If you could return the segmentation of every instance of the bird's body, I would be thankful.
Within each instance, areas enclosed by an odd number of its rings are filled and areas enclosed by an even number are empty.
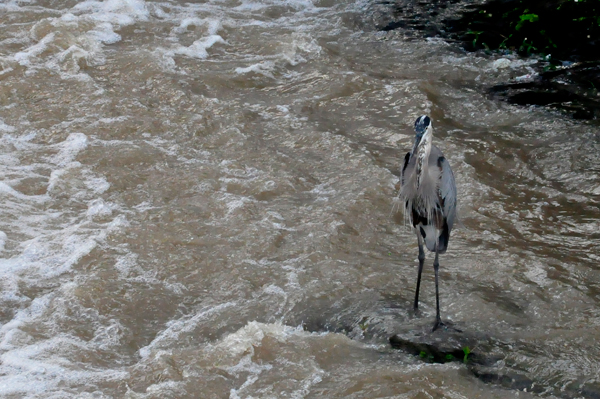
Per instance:
[[[456,212],[456,194],[453,173],[447,161],[440,150],[433,144],[427,159],[427,165],[422,171],[421,183],[417,187],[417,175],[416,171],[417,157],[411,157],[411,153],[407,153],[402,173],[402,186],[400,195],[404,200],[405,210],[410,222],[413,227],[418,229],[425,242],[427,249],[434,253],[436,249],[436,241],[439,233],[439,242],[438,253],[442,254],[447,250],[450,232],[453,226]]]
[[[412,151],[406,154],[402,170],[400,196],[403,202],[405,216],[415,230],[417,236],[419,248],[419,267],[414,306],[415,311],[418,307],[418,299],[421,275],[425,256],[423,248],[423,242],[428,250],[435,253],[434,265],[436,288],[436,322],[433,329],[437,329],[441,324],[439,305],[438,274],[439,265],[438,255],[444,253],[447,249],[451,231],[456,217],[456,188],[452,169],[439,148],[432,144],[432,129],[430,117],[422,116],[415,123],[416,138]]]

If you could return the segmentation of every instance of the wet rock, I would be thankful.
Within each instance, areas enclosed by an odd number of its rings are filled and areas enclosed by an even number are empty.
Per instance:
[[[547,106],[564,111],[576,119],[600,119],[600,94],[597,89],[600,85],[600,62],[588,62],[574,65],[568,68],[544,72],[525,82],[519,82],[496,85],[489,90],[491,94],[514,104]]]
[[[419,326],[407,326],[394,336],[390,337],[389,341],[392,347],[417,356],[428,362],[437,363],[460,362],[479,379],[484,382],[500,385],[506,388],[539,393],[544,391],[542,386],[538,385],[522,371],[508,368],[504,365],[503,360],[505,356],[500,349],[504,344],[484,334],[475,332],[463,331],[451,326],[431,332],[431,324]]]
[[[414,32],[421,36],[430,37],[441,35],[445,33],[444,21],[459,18],[462,13],[468,11],[472,5],[468,2],[459,0],[434,0],[424,1],[402,0],[389,1],[377,2],[374,6],[374,23],[377,29],[384,31],[389,31],[402,29],[409,33]]]
[[[548,384],[548,381],[537,380],[530,374],[526,364],[519,364],[511,360],[511,353],[535,353],[539,348],[520,342],[508,342],[482,333],[459,329],[451,325],[432,332],[430,323],[416,325],[408,323],[404,326],[400,327],[397,333],[389,338],[390,345],[394,348],[418,357],[427,363],[440,363],[459,362],[477,378],[483,382],[500,386],[509,389],[553,396],[569,399],[576,398],[600,398],[600,385],[588,382],[583,384],[556,387]]]
[[[600,399],[600,384],[596,383],[597,384],[588,384],[584,385],[581,389],[581,394],[584,398],[595,399]]]
[[[392,347],[420,357],[427,361],[437,363],[445,363],[455,361],[467,363],[486,365],[493,364],[501,358],[492,354],[493,345],[489,338],[483,335],[472,333],[464,332],[450,325],[431,332],[431,323],[418,326],[406,326],[404,330],[391,337],[389,341]]]

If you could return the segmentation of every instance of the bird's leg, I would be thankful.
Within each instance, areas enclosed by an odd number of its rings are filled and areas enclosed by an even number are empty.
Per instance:
[[[438,273],[439,269],[439,264],[438,257],[439,255],[437,242],[436,246],[434,264],[435,279],[436,301],[436,320],[432,330],[433,331],[444,325],[441,320],[440,312],[439,297]]]
[[[419,293],[421,278],[425,257],[423,246],[423,240],[419,232],[417,230],[418,245],[419,249],[419,253],[418,257],[419,263],[417,283],[415,295],[414,306],[415,313],[418,309],[418,301]]]

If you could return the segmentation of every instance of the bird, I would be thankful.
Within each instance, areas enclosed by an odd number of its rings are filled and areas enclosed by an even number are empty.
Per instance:
[[[432,144],[433,128],[430,116],[424,115],[416,119],[414,126],[416,135],[412,151],[405,156],[401,174],[401,183],[399,195],[404,207],[405,220],[409,222],[417,236],[419,252],[418,258],[419,264],[414,304],[414,311],[418,312],[419,292],[425,256],[423,245],[430,251],[435,253],[434,264],[436,299],[436,318],[432,332],[445,325],[442,321],[440,314],[438,274],[439,266],[439,255],[445,253],[448,247],[450,236],[456,217],[457,195],[455,180],[450,164],[438,147]]]

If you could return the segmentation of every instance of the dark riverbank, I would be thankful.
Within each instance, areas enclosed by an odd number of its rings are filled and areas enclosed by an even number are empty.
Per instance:
[[[388,17],[382,19],[379,28],[384,31],[401,29],[414,31],[425,37],[440,37],[450,42],[458,43],[468,52],[497,52],[501,54],[517,54],[522,57],[536,57],[540,61],[533,67],[536,73],[527,79],[503,84],[489,88],[490,94],[512,103],[527,106],[536,105],[557,109],[576,119],[600,119],[600,13],[600,2],[580,0],[531,1],[525,2],[517,0],[494,0],[485,2],[443,1],[418,2],[399,0],[388,4],[390,12]]]

